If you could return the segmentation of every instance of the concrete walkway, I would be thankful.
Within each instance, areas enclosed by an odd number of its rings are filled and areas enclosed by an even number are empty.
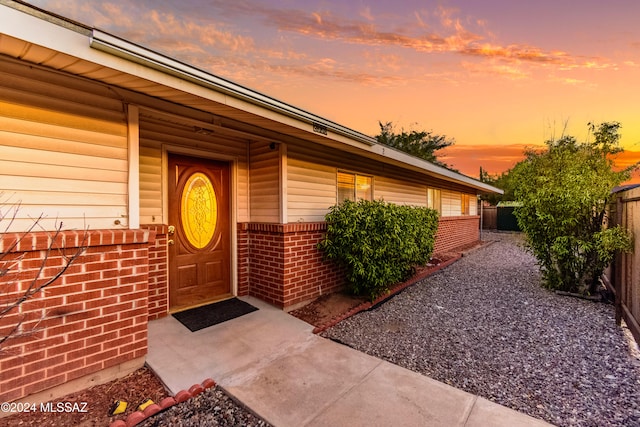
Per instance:
[[[260,309],[236,319],[192,333],[171,316],[149,323],[149,351],[147,362],[173,394],[211,377],[227,391],[276,427],[329,426],[495,426],[545,426],[549,424],[433,380],[427,377],[312,334],[312,326],[278,309],[251,297],[242,298]]]

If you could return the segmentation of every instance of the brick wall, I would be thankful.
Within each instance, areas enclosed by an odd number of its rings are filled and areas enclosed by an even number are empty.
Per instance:
[[[248,263],[249,293],[263,300],[279,307],[287,308],[321,295],[342,289],[345,283],[344,271],[332,263],[323,261],[321,252],[316,248],[326,232],[326,224],[322,222],[314,223],[270,224],[255,223],[243,224],[241,228],[248,231]],[[439,254],[450,252],[459,247],[476,243],[479,239],[479,216],[441,217],[436,238],[434,253]]]
[[[337,291],[343,288],[345,284],[345,273],[333,263],[323,261],[322,252],[316,247],[323,238],[326,231],[326,223],[295,223],[285,225],[284,245],[285,249],[284,272],[284,308],[318,297],[321,295]]]
[[[273,305],[284,307],[284,235],[281,229],[283,225],[250,223],[246,225],[248,232],[249,256],[249,293]]]
[[[149,320],[154,320],[168,315],[169,305],[168,272],[167,225],[144,225],[140,228],[155,232],[155,241],[149,245],[149,259],[148,308]]]
[[[441,254],[453,251],[455,248],[475,243],[480,240],[479,229],[480,216],[457,216],[455,217],[441,217],[436,235],[436,240],[434,250],[434,254]]]
[[[0,307],[4,307],[24,292],[37,276],[43,259],[48,256],[40,282],[54,275],[64,264],[63,254],[72,254],[81,245],[88,247],[68,269],[65,274],[46,288],[0,318],[0,337],[8,335],[21,320],[19,334],[4,342],[0,354],[0,401],[11,401],[143,356],[147,353],[147,338],[149,258],[149,244],[154,242],[154,232],[141,230],[95,230],[89,232],[87,240],[83,242],[83,233],[62,232],[54,246],[65,249],[48,252],[49,234],[44,232],[32,233],[24,237],[11,255],[16,261],[10,273],[0,277]],[[11,233],[0,235],[0,253],[4,253],[20,235]]]
[[[251,223],[244,225],[249,232],[249,268],[250,294],[279,307],[285,308],[316,297],[342,288],[344,284],[344,273],[332,263],[324,262],[321,254],[316,245],[322,238],[326,229],[326,223],[267,224]]]
[[[249,267],[249,233],[246,224],[242,223],[237,226],[237,270],[238,296],[249,295],[250,284]]]

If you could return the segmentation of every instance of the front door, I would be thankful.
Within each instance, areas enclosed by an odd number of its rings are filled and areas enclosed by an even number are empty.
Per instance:
[[[170,310],[174,311],[198,305],[230,295],[230,207],[229,163],[169,154],[168,188],[169,220],[169,296]]]

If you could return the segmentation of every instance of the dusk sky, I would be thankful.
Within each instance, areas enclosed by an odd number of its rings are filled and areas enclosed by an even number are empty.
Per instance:
[[[636,0],[552,0],[416,1],[274,0],[264,1],[242,0],[109,0],[98,2],[82,0],[31,0],[34,5],[106,31],[188,63],[212,73],[372,136],[379,132],[378,121],[395,123],[399,129],[429,130],[455,139],[455,144],[440,159],[464,173],[477,178],[480,165],[492,173],[505,171],[522,158],[523,147],[537,145],[564,132],[586,141],[588,122],[618,121],[622,124],[621,133],[626,162],[640,157],[640,2]]]

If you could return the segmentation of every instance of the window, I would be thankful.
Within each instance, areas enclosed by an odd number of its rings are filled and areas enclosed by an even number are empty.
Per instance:
[[[339,171],[337,175],[338,189],[338,204],[345,200],[352,200],[354,201],[362,199],[367,200],[372,200],[372,177],[346,172]]]
[[[470,196],[467,194],[461,194],[461,214],[464,215],[469,215],[470,213]]]
[[[441,213],[441,190],[433,188],[427,188],[427,207],[435,210],[439,213]]]

